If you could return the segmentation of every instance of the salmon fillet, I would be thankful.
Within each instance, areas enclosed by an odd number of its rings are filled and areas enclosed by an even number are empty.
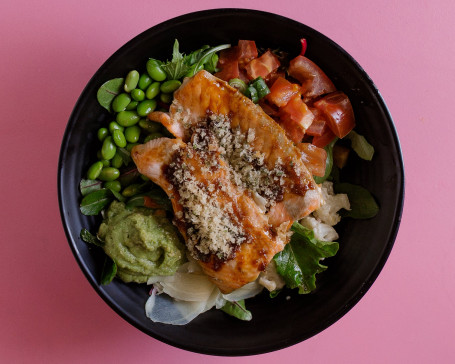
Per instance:
[[[175,223],[185,239],[189,252],[198,262],[204,271],[220,289],[224,293],[228,293],[256,279],[277,252],[282,250],[287,242],[288,238],[285,232],[278,233],[271,229],[265,216],[246,191],[241,189],[231,181],[230,168],[220,156],[216,139],[207,134],[207,130],[201,129],[194,134],[193,143],[186,144],[180,139],[159,138],[133,148],[131,155],[139,171],[163,188],[171,199],[175,215]],[[206,143],[203,148],[195,149],[195,145],[201,146],[200,136]]]
[[[276,228],[285,223],[290,227],[293,221],[303,218],[319,207],[321,199],[320,189],[314,181],[313,177],[306,167],[300,150],[288,139],[283,129],[258,106],[227,83],[204,71],[200,71],[194,77],[186,79],[181,86],[174,94],[174,100],[168,113],[156,112],[149,114],[150,119],[161,123],[174,135],[184,141],[190,140],[194,130],[201,122],[207,122],[225,150],[223,157],[234,167],[240,176],[241,184],[250,191],[256,203],[265,208],[269,224]],[[249,170],[245,164],[252,166]]]

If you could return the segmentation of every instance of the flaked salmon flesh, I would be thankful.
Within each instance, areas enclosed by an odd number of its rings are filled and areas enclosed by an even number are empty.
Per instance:
[[[149,119],[162,123],[177,139],[161,138],[133,148],[131,155],[140,172],[162,187],[171,199],[175,215],[175,223],[185,239],[188,249],[197,260],[205,272],[224,293],[230,292],[256,279],[277,252],[281,251],[289,239],[288,231],[293,222],[307,215],[320,206],[320,190],[304,163],[301,152],[287,137],[282,128],[259,107],[225,82],[205,71],[201,71],[194,76],[185,80],[182,85],[174,94],[174,100],[168,113],[156,112],[149,114]]]

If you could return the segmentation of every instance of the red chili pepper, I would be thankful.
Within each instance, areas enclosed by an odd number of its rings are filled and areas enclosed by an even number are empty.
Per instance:
[[[300,39],[300,40],[302,47],[300,55],[304,56],[305,53],[307,48],[307,42],[305,38],[304,38]]]

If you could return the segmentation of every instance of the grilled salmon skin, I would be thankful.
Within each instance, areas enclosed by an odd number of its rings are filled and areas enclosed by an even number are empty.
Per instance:
[[[149,114],[150,119],[161,123],[173,134],[184,141],[190,140],[194,129],[202,122],[208,121],[211,129],[217,136],[221,145],[225,150],[224,156],[240,175],[243,185],[255,195],[259,195],[265,202],[269,224],[278,228],[282,223],[296,221],[309,214],[320,206],[321,197],[319,188],[305,165],[301,152],[287,137],[283,129],[258,106],[227,83],[204,71],[200,71],[194,76],[185,80],[182,85],[174,94],[174,100],[168,113],[156,112]],[[244,165],[249,163],[250,169]]]
[[[228,293],[256,279],[277,252],[282,250],[288,238],[285,233],[277,233],[271,229],[265,216],[246,191],[241,189],[231,181],[230,168],[220,156],[215,139],[211,138],[214,144],[210,144],[210,138],[204,135],[208,148],[194,149],[194,144],[186,144],[179,139],[159,138],[134,147],[131,154],[140,172],[162,187],[171,199],[175,215],[175,223],[184,237],[190,253],[198,262],[204,271],[220,289],[224,293]]]

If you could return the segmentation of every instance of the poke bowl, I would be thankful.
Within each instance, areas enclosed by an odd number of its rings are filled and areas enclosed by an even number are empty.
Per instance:
[[[332,325],[350,310],[365,294],[380,273],[394,244],[400,221],[404,197],[404,172],[399,142],[391,116],[379,92],[372,81],[357,62],[339,46],[316,30],[288,18],[260,11],[241,9],[216,9],[182,15],[150,28],[124,45],[103,64],[88,83],[77,101],[66,128],[61,147],[58,174],[58,193],[61,216],[69,244],[81,269],[94,289],[113,310],[131,324],[148,335],[163,342],[189,351],[223,356],[253,355],[281,349],[306,340]],[[254,40],[259,48],[279,50],[295,55],[301,54],[301,38],[306,40],[308,46],[305,55],[321,68],[337,88],[348,96],[355,114],[356,124],[355,130],[369,141],[374,148],[374,156],[370,162],[354,156],[342,171],[343,181],[362,186],[371,193],[379,209],[375,216],[367,219],[344,218],[337,226],[339,249],[337,254],[324,262],[328,269],[317,275],[317,288],[309,294],[298,294],[296,290],[286,289],[272,299],[266,291],[246,301],[253,318],[249,321],[238,320],[219,310],[209,310],[185,325],[170,325],[149,320],[144,309],[152,288],[146,284],[128,283],[116,278],[108,284],[100,284],[104,256],[102,250],[92,247],[81,239],[81,230],[96,232],[102,220],[101,216],[86,216],[80,212],[81,196],[79,183],[86,174],[99,148],[96,131],[111,122],[112,116],[97,102],[97,91],[106,81],[125,76],[130,70],[143,67],[149,58],[165,60],[170,58],[174,41],[178,39],[181,51],[188,53],[205,45],[234,44],[243,39]]]

